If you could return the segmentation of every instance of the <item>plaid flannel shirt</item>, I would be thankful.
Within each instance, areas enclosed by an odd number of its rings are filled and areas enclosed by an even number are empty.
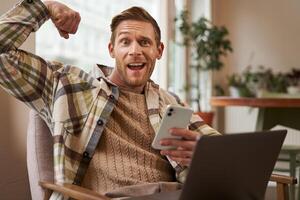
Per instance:
[[[17,48],[24,42],[31,32],[37,31],[42,24],[50,18],[47,8],[40,0],[26,0],[18,4],[0,18],[0,85],[9,93],[26,104],[31,108],[37,111],[47,124],[52,134],[54,143],[54,163],[55,181],[59,183],[70,183],[80,185],[96,147],[100,139],[106,124],[115,105],[119,94],[118,87],[109,81],[102,70],[98,67],[94,68],[93,76],[76,67],[56,62],[49,62],[38,56]],[[160,88],[150,80],[146,86],[145,93],[148,110],[149,119],[151,124],[156,132],[165,109],[168,104],[180,104],[177,98]],[[199,117],[193,116],[189,128],[203,134],[212,135],[219,133],[205,124]],[[176,163],[168,159],[176,171],[177,178],[179,182],[183,181],[186,175],[187,169],[181,167]],[[53,194],[52,199],[59,199],[64,198],[59,194]]]

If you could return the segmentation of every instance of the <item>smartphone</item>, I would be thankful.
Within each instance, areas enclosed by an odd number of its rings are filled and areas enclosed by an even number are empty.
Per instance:
[[[176,147],[168,146],[164,146],[160,145],[160,140],[164,138],[175,138],[177,139],[181,137],[171,135],[169,132],[169,129],[174,128],[186,128],[189,124],[193,111],[192,109],[188,108],[171,105],[168,105],[164,114],[159,128],[152,143],[152,147],[155,149],[163,150],[168,149],[172,149]]]

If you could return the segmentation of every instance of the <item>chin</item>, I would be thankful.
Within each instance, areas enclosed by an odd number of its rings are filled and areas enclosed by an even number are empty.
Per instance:
[[[143,86],[148,82],[144,80],[130,80],[127,82],[129,86],[130,85],[132,87],[139,87]]]

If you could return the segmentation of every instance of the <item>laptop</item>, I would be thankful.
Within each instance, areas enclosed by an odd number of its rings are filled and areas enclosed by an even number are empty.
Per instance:
[[[268,182],[287,132],[286,130],[277,130],[275,131],[267,131],[247,133],[231,134],[227,134],[223,136],[204,136],[198,141],[190,167],[190,169],[182,190],[171,192],[164,192],[151,195],[129,198],[131,200],[221,200],[248,200],[253,199],[257,200],[264,199],[264,196]]]

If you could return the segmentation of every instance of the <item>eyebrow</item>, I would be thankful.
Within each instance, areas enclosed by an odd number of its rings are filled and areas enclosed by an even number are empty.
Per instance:
[[[121,31],[123,32],[119,32],[118,35],[119,36],[124,34],[127,35],[125,34],[130,34],[130,32],[126,31]],[[145,39],[151,41],[151,38],[146,36],[140,36],[140,38]]]
[[[145,36],[141,36],[142,41],[143,40],[147,40],[147,41],[152,43],[152,42],[151,38]]]
[[[125,34],[129,34],[129,32],[127,31],[123,31],[121,32],[120,33],[119,31],[118,36]]]

